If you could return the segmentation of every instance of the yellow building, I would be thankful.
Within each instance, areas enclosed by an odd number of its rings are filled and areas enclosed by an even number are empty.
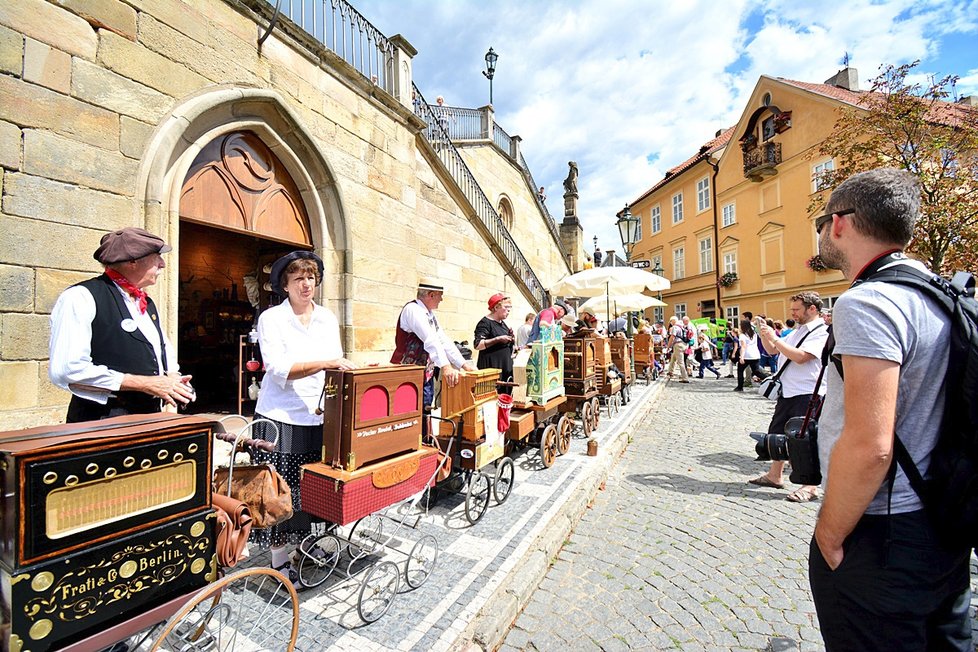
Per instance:
[[[649,260],[652,269],[659,265],[673,286],[662,298],[670,305],[653,316],[659,320],[672,314],[733,319],[747,311],[777,319],[787,318],[789,297],[802,290],[816,290],[829,306],[847,286],[840,271],[813,271],[808,263],[817,253],[817,239],[813,221],[818,212],[808,210],[823,171],[834,168],[832,158],[817,155],[817,148],[834,126],[840,105],[855,105],[860,97],[855,70],[847,67],[822,85],[761,76],[737,124],[718,133],[693,156],[667,172],[665,178],[631,203],[632,214],[640,218],[641,232],[631,258]]]

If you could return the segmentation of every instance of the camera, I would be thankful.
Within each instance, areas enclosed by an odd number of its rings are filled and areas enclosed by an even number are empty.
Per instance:
[[[818,428],[817,421],[813,419],[809,421],[807,429],[803,432],[805,417],[791,417],[785,424],[785,434],[752,432],[749,435],[758,442],[755,447],[758,461],[789,461],[792,469],[789,477],[792,483],[805,485],[817,485],[821,483],[821,477],[817,443]]]

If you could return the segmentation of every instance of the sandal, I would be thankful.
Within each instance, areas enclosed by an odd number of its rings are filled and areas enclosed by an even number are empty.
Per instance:
[[[790,502],[801,503],[815,501],[819,498],[817,488],[812,488],[802,487],[790,493],[786,496],[786,500]]]
[[[748,480],[748,483],[759,486],[779,489],[783,488],[783,483],[777,483],[771,480],[766,476],[766,475],[762,475],[758,477]]]
[[[272,567],[272,569],[287,577],[297,592],[303,590],[307,587],[300,580],[298,571],[295,565],[289,561],[277,567]]]

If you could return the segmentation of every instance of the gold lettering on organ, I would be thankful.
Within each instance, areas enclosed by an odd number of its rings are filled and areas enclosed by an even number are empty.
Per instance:
[[[190,499],[196,494],[196,462],[188,460],[53,490],[46,498],[46,533],[49,538],[56,539]]]

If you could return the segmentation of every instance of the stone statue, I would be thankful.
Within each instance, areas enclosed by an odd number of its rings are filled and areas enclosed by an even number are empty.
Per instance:
[[[565,195],[576,195],[578,191],[577,186],[578,168],[576,162],[572,161],[568,162],[569,168],[569,172],[567,178],[562,182],[565,189]]]

